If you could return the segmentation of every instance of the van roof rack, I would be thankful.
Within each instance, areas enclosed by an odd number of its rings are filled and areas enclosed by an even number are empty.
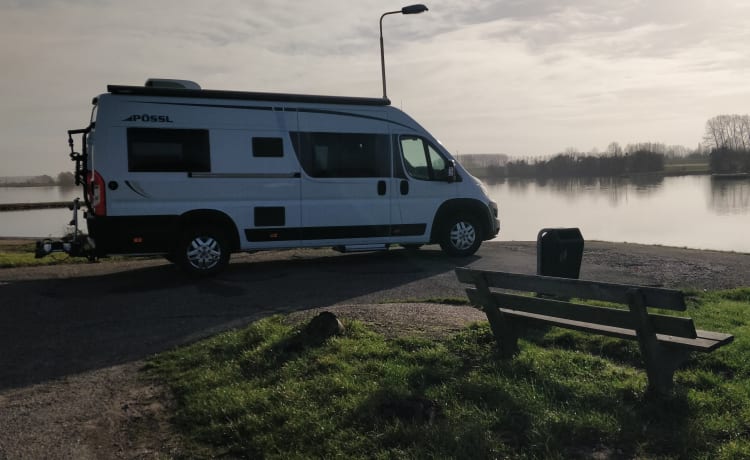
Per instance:
[[[387,98],[352,97],[338,96],[279,93],[253,92],[195,89],[113,85],[107,85],[107,91],[112,94],[127,95],[171,97],[213,99],[224,99],[287,102],[316,103],[379,106],[390,105],[391,101]]]

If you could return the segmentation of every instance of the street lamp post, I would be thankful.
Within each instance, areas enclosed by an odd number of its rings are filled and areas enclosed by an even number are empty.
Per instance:
[[[380,20],[380,42],[381,64],[382,81],[383,91],[383,99],[387,99],[384,54],[383,36],[382,25],[383,19],[386,15],[395,14],[417,14],[428,11],[428,8],[422,4],[415,4],[404,7],[400,10],[387,12],[381,15]]]

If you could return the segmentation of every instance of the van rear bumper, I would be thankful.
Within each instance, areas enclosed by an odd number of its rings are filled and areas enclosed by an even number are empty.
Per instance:
[[[178,236],[178,215],[157,215],[155,216],[87,216],[87,223],[89,236],[95,242],[97,255],[102,256],[109,254],[135,254],[168,253]]]

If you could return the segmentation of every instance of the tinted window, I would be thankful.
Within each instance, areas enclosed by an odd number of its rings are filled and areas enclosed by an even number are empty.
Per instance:
[[[417,179],[428,180],[431,178],[423,141],[418,138],[409,138],[405,137],[401,139],[401,144],[406,170],[409,175]]]
[[[210,167],[209,135],[207,130],[172,129],[127,128],[128,146],[128,170],[134,172],[210,172]]]
[[[432,145],[422,138],[409,136],[401,136],[400,141],[402,154],[406,171],[412,178],[423,180],[446,180],[448,177],[448,163],[443,157]]]
[[[253,155],[255,157],[283,157],[283,143],[281,138],[275,137],[253,137],[252,141]]]
[[[296,153],[306,173],[313,177],[390,177],[390,151],[388,141],[388,135],[380,134],[338,133],[304,133],[300,132],[293,135]]]

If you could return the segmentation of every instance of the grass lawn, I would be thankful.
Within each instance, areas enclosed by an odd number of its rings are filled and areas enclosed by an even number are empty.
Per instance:
[[[750,287],[730,291],[697,293],[690,298],[688,312],[699,328],[734,333],[735,342],[710,354],[699,354],[675,374],[676,392],[669,398],[657,399],[645,394],[646,376],[642,368],[637,343],[552,328],[533,332],[520,342],[521,352],[513,361],[499,361],[495,355],[494,340],[486,323],[481,323],[443,340],[412,336],[389,339],[358,322],[347,323],[346,333],[313,347],[289,346],[298,328],[281,316],[269,317],[244,328],[151,358],[146,369],[150,376],[167,384],[175,396],[174,423],[190,445],[184,447],[195,457],[300,458],[726,458],[750,458],[750,291]]]
[[[664,173],[670,175],[699,174],[710,174],[711,172],[710,166],[706,163],[667,163],[664,167]]]
[[[53,265],[64,263],[80,263],[87,262],[87,259],[82,257],[71,257],[67,254],[63,253],[54,253],[39,259],[35,258],[35,242],[26,242],[22,243],[13,241],[9,242],[0,243],[0,268],[6,268],[30,266]]]

